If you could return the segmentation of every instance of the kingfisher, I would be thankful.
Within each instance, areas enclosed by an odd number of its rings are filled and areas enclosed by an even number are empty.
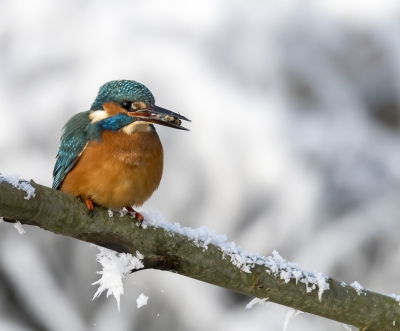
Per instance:
[[[100,205],[113,210],[125,208],[132,213],[136,213],[136,217],[139,221],[143,221],[143,216],[132,208],[139,207],[147,200],[159,186],[163,170],[163,150],[161,142],[153,124],[157,124],[181,130],[189,130],[181,126],[182,120],[189,121],[186,117],[155,105],[155,98],[148,88],[141,83],[131,80],[116,80],[108,82],[101,86],[97,95],[89,110],[77,114],[70,118],[64,127],[53,173],[53,188],[80,198],[85,202],[89,215],[93,217],[94,205]]]

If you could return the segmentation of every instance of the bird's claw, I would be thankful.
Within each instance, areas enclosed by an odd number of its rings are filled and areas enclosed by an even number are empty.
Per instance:
[[[144,216],[141,214],[137,212],[135,212],[135,216],[138,221],[140,224],[141,225],[144,219]]]
[[[128,211],[128,212],[132,213],[137,220],[138,220],[139,224],[140,225],[141,225],[144,219],[144,216],[138,212],[134,210],[131,206],[127,206],[125,207]]]
[[[84,201],[87,208],[89,217],[92,218],[94,215],[94,207],[93,203],[90,198],[84,198]]]

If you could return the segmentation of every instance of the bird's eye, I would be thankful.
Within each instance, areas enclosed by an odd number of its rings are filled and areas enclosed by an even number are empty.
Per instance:
[[[122,101],[121,104],[122,107],[127,110],[131,108],[132,104],[132,102],[126,101]]]

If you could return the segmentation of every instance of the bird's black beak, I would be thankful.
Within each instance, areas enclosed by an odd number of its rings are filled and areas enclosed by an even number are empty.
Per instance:
[[[190,131],[181,125],[182,120],[191,122],[190,120],[183,116],[166,109],[159,107],[154,105],[151,109],[142,109],[134,111],[129,113],[129,115],[133,116],[143,121],[144,121],[161,125],[177,129]]]

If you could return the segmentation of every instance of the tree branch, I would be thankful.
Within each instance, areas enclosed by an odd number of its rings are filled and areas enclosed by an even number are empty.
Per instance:
[[[30,183],[35,189],[35,197],[26,200],[26,193],[3,181],[0,185],[0,215],[7,221],[12,222],[19,221],[23,224],[33,225],[54,233],[71,237],[121,252],[135,254],[137,250],[146,257],[143,261],[145,268],[166,270],[255,297],[266,298],[270,301],[333,320],[358,327],[362,330],[400,330],[400,303],[388,296],[365,290],[359,295],[356,290],[349,286],[342,286],[341,283],[331,278],[328,279],[330,289],[324,292],[320,302],[318,296],[318,289],[307,294],[305,284],[296,284],[294,279],[287,282],[271,273],[266,272],[265,266],[257,265],[251,268],[251,273],[244,272],[223,255],[219,246],[209,244],[207,250],[194,244],[187,236],[176,234],[172,236],[170,232],[160,228],[148,227],[144,229],[136,225],[136,221],[129,216],[111,218],[105,208],[96,207],[94,218],[89,218],[85,205],[74,197],[34,183]]]

